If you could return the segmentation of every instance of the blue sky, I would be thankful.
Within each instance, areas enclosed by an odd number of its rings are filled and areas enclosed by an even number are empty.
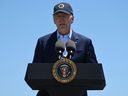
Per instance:
[[[52,32],[56,30],[56,26],[54,25],[52,16],[53,8],[56,3],[61,2],[61,0],[0,0],[0,67],[0,96],[36,96],[37,91],[33,90],[28,86],[24,80],[25,72],[26,72],[27,64],[32,61],[35,48],[36,44],[38,38],[44,35]],[[128,75],[127,77],[128,69],[128,55],[128,42],[127,44],[128,38],[128,0],[62,0],[69,3],[72,5],[74,12],[75,20],[72,27],[75,31],[84,35],[91,38],[93,42],[95,49],[98,61],[103,64],[104,72],[107,84],[104,90],[98,91],[97,90],[93,91],[88,91],[88,96],[126,96],[128,87]]]

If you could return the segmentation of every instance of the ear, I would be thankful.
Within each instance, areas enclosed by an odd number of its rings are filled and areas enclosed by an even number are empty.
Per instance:
[[[53,17],[54,24],[56,24],[54,14]]]
[[[73,23],[74,19],[74,16],[72,14],[71,17],[72,15],[71,19],[71,23]]]

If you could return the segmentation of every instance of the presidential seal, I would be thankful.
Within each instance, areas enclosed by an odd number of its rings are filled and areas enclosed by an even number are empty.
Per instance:
[[[72,81],[75,77],[77,72],[77,69],[75,63],[69,59],[65,58],[63,58],[54,63],[52,70],[52,74],[55,79],[56,80],[61,83],[68,83]]]

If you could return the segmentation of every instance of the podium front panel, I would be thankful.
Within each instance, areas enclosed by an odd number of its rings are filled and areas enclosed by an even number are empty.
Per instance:
[[[76,77],[75,78],[72,82],[65,84],[60,83],[56,81],[52,75],[52,70],[53,64],[51,63],[37,63],[31,64],[32,63],[28,64],[27,71],[26,70],[25,80],[30,87],[34,90],[42,90],[46,88],[47,89],[53,89],[51,88],[60,89],[60,88],[67,89],[69,87],[71,89],[75,88],[73,89],[76,90],[74,89],[85,90],[101,90],[105,87],[106,83],[105,84],[105,79],[103,71],[102,64],[98,64],[84,63],[76,63],[77,71]]]

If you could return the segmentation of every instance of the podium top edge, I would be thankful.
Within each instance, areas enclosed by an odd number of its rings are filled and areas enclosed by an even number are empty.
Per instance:
[[[77,64],[97,64],[102,65],[102,63],[74,63]],[[30,64],[55,64],[53,63],[27,63]]]

